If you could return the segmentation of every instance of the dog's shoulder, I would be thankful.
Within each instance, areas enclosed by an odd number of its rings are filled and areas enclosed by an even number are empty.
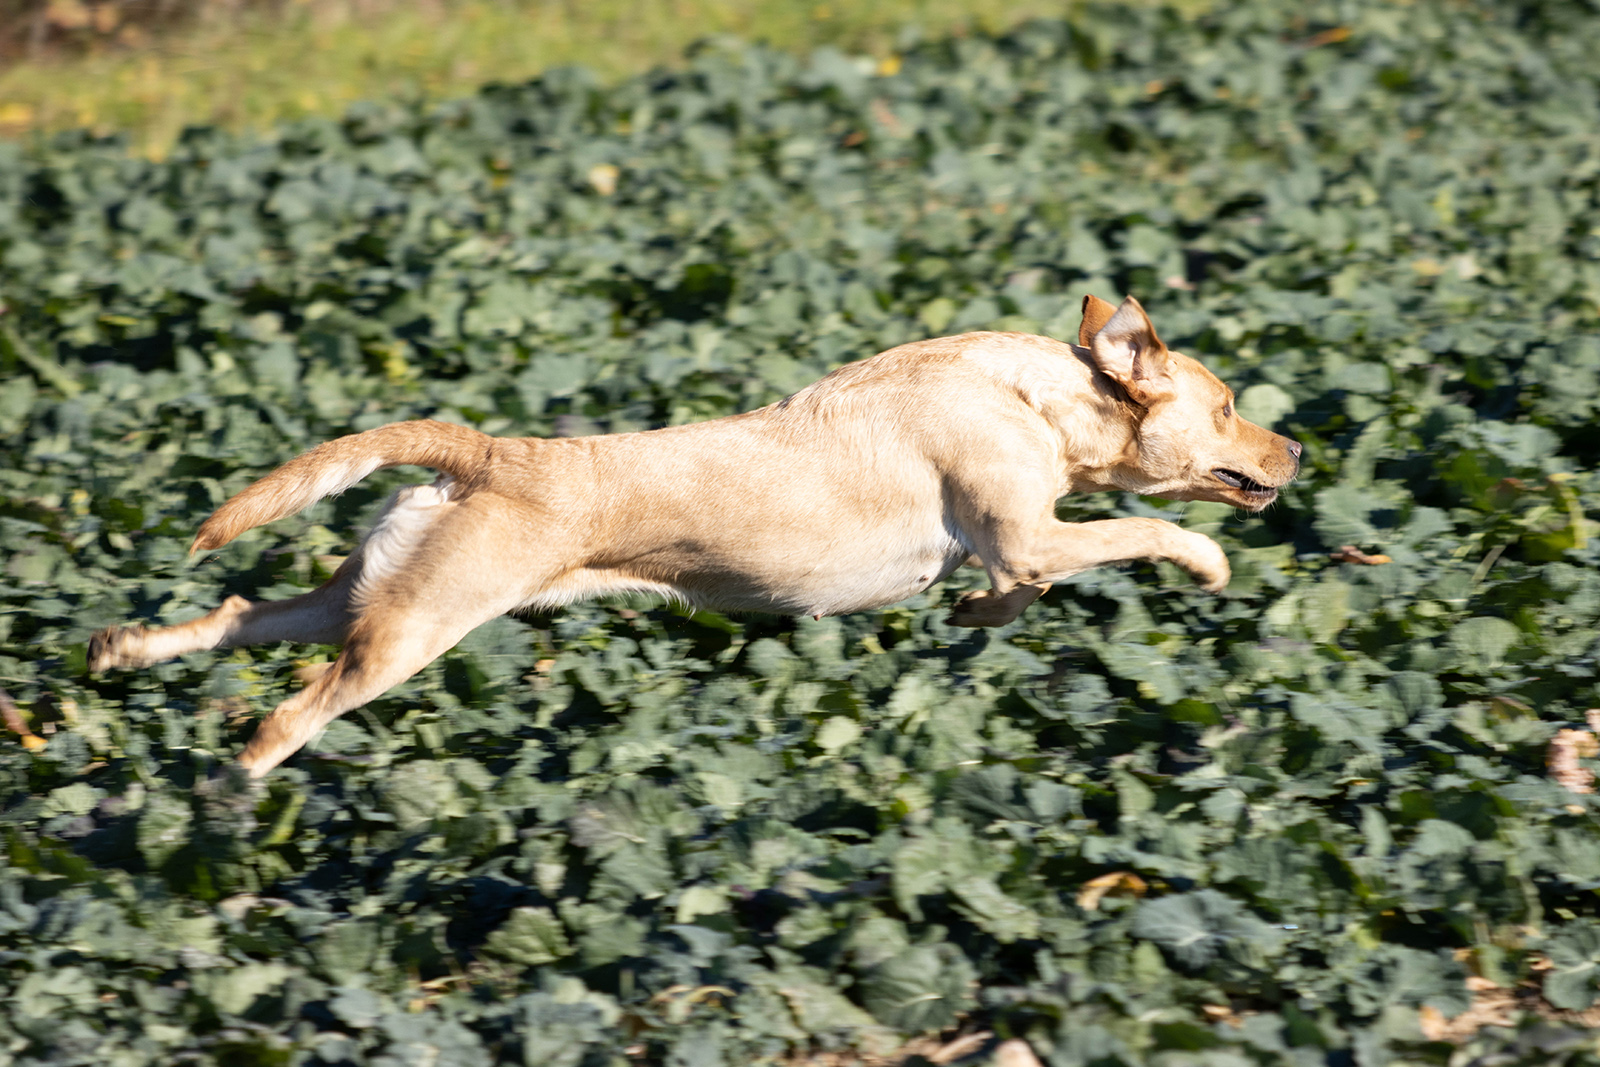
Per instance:
[[[974,331],[966,333],[911,342],[889,349],[873,359],[895,357],[906,360],[977,359],[1013,357],[1020,358],[1034,355],[1058,358],[1071,356],[1072,346],[1050,337],[1028,333],[1001,331]]]
[[[1087,399],[1099,400],[1109,397],[1111,392],[1103,375],[1097,373],[1085,351],[1071,344],[1046,336],[1009,332],[978,332],[947,339],[958,343],[961,356],[966,362],[1009,391],[1013,391],[1038,412],[1062,403],[1080,403]]]
[[[974,369],[999,373],[1003,378],[1012,379],[1020,368],[1037,376],[1050,376],[1063,367],[1068,370],[1085,365],[1073,346],[1045,336],[1013,332],[979,331],[909,342],[886,350],[869,358],[841,366],[811,387],[820,391],[839,390],[876,381],[949,373],[957,374]]]
[[[981,331],[905,343],[865,359],[841,367],[765,411],[780,418],[834,417],[866,406],[878,411],[938,404],[941,394],[953,405],[970,411],[983,405],[985,395],[1003,404],[1019,401],[1048,418],[1057,417],[1060,406],[1100,399],[1106,390],[1082,352],[1071,345],[1049,337],[1015,332]]]
[[[844,364],[774,406],[780,410],[798,411],[876,392],[885,387],[892,389],[915,382],[940,369],[959,366],[963,358],[960,347],[951,343],[961,338],[936,338],[899,345],[867,358]]]

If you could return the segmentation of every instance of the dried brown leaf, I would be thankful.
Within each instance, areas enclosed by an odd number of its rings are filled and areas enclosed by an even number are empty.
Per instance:
[[[1117,871],[1095,877],[1084,883],[1077,897],[1077,905],[1087,911],[1097,911],[1100,902],[1106,895],[1142,897],[1148,889],[1147,883],[1137,874],[1127,871]]]
[[[1369,554],[1353,545],[1343,545],[1328,557],[1334,562],[1367,565],[1380,565],[1392,562],[1390,556],[1379,554]]]

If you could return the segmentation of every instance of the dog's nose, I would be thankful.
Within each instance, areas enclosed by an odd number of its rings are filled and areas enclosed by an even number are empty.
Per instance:
[[[1296,462],[1300,460],[1303,450],[1303,446],[1298,442],[1290,439],[1286,439],[1286,445],[1287,449]]]

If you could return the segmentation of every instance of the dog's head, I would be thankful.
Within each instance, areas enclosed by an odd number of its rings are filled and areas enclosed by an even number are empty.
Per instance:
[[[1139,493],[1172,499],[1216,501],[1259,511],[1276,499],[1278,489],[1298,475],[1301,444],[1244,420],[1235,410],[1233,392],[1194,359],[1166,349],[1139,303],[1130,295],[1117,307],[1088,295],[1078,340],[1096,368],[1123,390],[1136,415],[1134,447],[1114,473],[1114,484]]]

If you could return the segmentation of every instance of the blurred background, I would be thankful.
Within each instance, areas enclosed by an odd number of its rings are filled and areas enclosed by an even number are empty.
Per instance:
[[[188,124],[259,128],[306,115],[336,115],[355,100],[438,98],[466,95],[488,81],[521,81],[555,65],[582,64],[607,80],[680,61],[688,44],[707,35],[730,34],[796,51],[830,45],[891,60],[895,48],[918,36],[1001,28],[1032,16],[1062,14],[1069,5],[1058,0],[1013,0],[1003,6],[979,0],[677,0],[0,0],[0,137],[76,127],[126,134],[135,152],[159,159]]]

